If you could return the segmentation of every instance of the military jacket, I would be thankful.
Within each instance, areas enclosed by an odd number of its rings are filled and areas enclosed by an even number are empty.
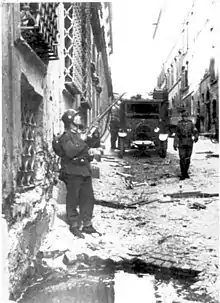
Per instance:
[[[116,119],[111,119],[110,124],[110,131],[116,131],[116,133],[119,129],[120,123],[119,119],[118,119],[114,118]]]
[[[187,121],[182,120],[180,122],[179,120],[176,130],[176,132],[174,140],[174,145],[178,145],[179,147],[188,146],[192,146],[193,144],[193,140],[192,136],[193,136],[197,139],[198,139],[198,135],[197,130],[191,120],[185,120]]]
[[[91,176],[91,172],[90,163],[88,159],[89,153],[88,155],[89,148],[88,144],[80,138],[80,136],[78,133],[71,130],[66,130],[68,131],[65,131],[60,139],[60,143],[64,151],[65,155],[65,156],[61,158],[61,165],[63,172],[67,173],[68,174],[86,177]],[[75,158],[81,158],[84,160],[82,161],[78,160]]]

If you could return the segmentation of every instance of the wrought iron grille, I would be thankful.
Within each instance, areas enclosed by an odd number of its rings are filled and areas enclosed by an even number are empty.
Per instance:
[[[34,187],[34,169],[36,152],[35,151],[35,135],[36,129],[35,112],[34,112],[30,109],[29,109],[25,106],[23,106],[22,111],[22,140],[23,146],[22,159],[22,163],[21,168],[18,174],[17,185],[20,187],[25,188]]]
[[[46,61],[51,60],[55,60],[59,59],[58,56],[58,47],[57,49],[58,41],[57,10],[58,3],[20,3],[20,10],[21,32],[22,36],[28,43],[42,60]]]
[[[65,39],[64,37],[65,45],[64,53],[65,59],[65,67],[64,71],[65,77],[65,82],[67,83],[74,84],[78,91],[82,93],[82,3],[64,3],[64,24],[65,26],[64,31]]]
[[[91,3],[82,3],[82,51],[83,72],[82,93],[82,101],[88,103],[91,107],[91,65],[90,67],[91,59]]]

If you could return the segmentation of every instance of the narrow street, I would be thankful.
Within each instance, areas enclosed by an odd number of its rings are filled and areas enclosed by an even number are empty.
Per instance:
[[[96,201],[105,201],[106,205],[96,205],[94,213],[94,225],[103,236],[96,236],[86,235],[86,239],[77,239],[68,231],[68,226],[65,222],[65,204],[57,204],[57,215],[52,228],[45,240],[35,261],[32,276],[29,281],[31,285],[23,295],[18,302],[63,302],[65,298],[70,298],[70,291],[81,280],[83,290],[87,284],[88,294],[92,292],[88,281],[95,283],[93,290],[97,288],[100,280],[89,279],[90,270],[101,276],[108,274],[107,281],[115,281],[109,290],[115,287],[115,298],[90,302],[116,302],[120,295],[116,290],[119,282],[127,279],[131,284],[131,289],[125,290],[119,302],[132,302],[125,298],[137,298],[138,294],[132,287],[137,281],[124,273],[132,273],[143,274],[146,280],[144,286],[140,291],[146,298],[151,295],[154,300],[146,302],[218,302],[219,279],[218,274],[219,259],[218,242],[218,226],[219,199],[216,195],[218,191],[218,144],[213,144],[207,139],[201,138],[194,148],[190,170],[190,178],[180,182],[178,177],[179,171],[178,154],[173,150],[172,137],[168,145],[168,155],[166,159],[161,159],[152,152],[137,158],[133,152],[127,152],[124,159],[119,159],[117,152],[110,152],[108,139],[102,160],[98,164],[100,168],[100,179],[93,179]],[[145,290],[146,285],[152,284],[152,279],[157,281],[148,294]],[[54,294],[63,301],[51,301]],[[79,302],[88,302],[84,297],[80,297],[78,292]],[[180,197],[172,197],[166,194],[179,193]],[[186,192],[190,193],[188,197],[180,196]],[[41,274],[47,271],[47,277]],[[71,296],[77,297],[74,291]],[[125,207],[132,204],[133,208]],[[207,194],[202,197],[199,193]],[[122,284],[119,288],[122,293]],[[139,282],[136,287],[141,287]]]
[[[1,207],[2,242],[2,283],[0,287],[0,302],[33,303],[199,303],[220,303],[219,296],[220,283],[219,272],[219,78],[220,24],[219,20],[220,0],[158,0],[139,3],[118,1],[112,2],[5,2],[2,6],[2,199]]]

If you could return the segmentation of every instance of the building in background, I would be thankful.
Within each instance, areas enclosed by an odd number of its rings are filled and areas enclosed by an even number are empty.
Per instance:
[[[57,157],[52,152],[51,142],[54,133],[63,132],[63,126],[60,119],[63,111],[69,108],[81,110],[86,125],[89,126],[96,116],[101,112],[111,103],[112,95],[112,83],[108,57],[112,54],[112,42],[111,21],[112,15],[110,3],[90,2],[66,2],[64,3],[3,3],[2,8],[2,110],[3,115],[2,124],[2,167],[3,171],[2,185],[3,201],[2,210],[9,227],[9,256],[10,292],[13,293],[19,286],[40,246],[41,240],[51,226],[54,213],[54,203],[62,186],[56,184]],[[101,121],[100,126],[103,134],[105,128],[105,121]]]
[[[109,67],[109,56],[112,52],[111,12],[111,3],[79,3],[73,2],[71,3],[64,3],[60,5],[63,9],[64,21],[64,37],[63,41],[64,57],[64,80],[65,86],[64,91],[67,99],[74,99],[75,107],[80,109],[84,115],[85,124],[89,125],[100,112],[109,104],[109,100],[112,96],[112,86],[111,75]]]
[[[171,117],[171,121],[175,126],[179,119],[181,109],[186,108],[189,112],[191,117],[201,132],[210,132],[215,126],[216,121],[218,121],[219,88],[218,79],[218,55],[219,49],[218,34],[220,29],[217,14],[220,5],[218,1],[211,1],[207,0],[201,1],[189,1],[187,12],[179,30],[175,43],[169,46],[169,51],[164,55],[164,59],[157,83],[157,88],[167,88],[169,92],[169,105]],[[163,18],[161,18],[158,28],[167,26],[163,22]],[[158,34],[157,41],[163,38]],[[174,29],[176,24],[171,22]]]

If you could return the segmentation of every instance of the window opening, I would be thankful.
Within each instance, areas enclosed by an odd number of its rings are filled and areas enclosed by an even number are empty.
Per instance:
[[[17,185],[23,189],[31,188],[35,187],[35,171],[36,149],[36,136],[37,124],[38,110],[42,99],[33,89],[27,82],[22,81],[21,90],[21,114],[22,136],[22,146],[23,148],[21,156],[22,157],[21,162],[21,166],[17,178]]]

